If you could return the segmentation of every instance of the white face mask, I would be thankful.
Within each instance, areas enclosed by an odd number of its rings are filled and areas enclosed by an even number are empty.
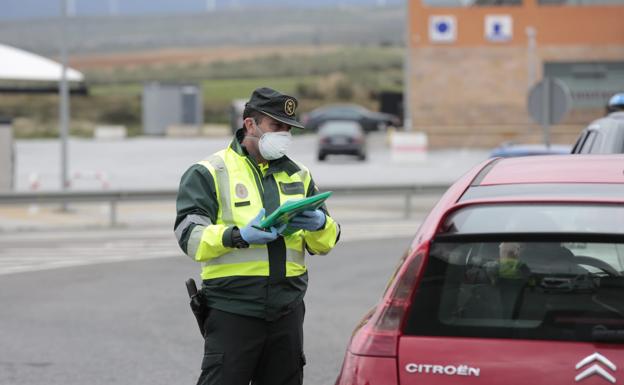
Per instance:
[[[290,132],[284,131],[263,133],[258,126],[254,123],[255,127],[261,134],[259,141],[259,151],[263,158],[267,160],[273,160],[281,158],[285,155],[292,140],[292,136]]]

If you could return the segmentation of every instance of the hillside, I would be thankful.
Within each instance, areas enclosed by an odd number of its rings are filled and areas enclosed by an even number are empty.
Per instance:
[[[69,53],[73,55],[142,51],[167,48],[228,46],[237,45],[330,45],[357,45],[361,44],[386,45],[402,44],[404,40],[404,8],[400,6],[386,7],[355,7],[298,9],[292,8],[255,10],[251,12],[243,10],[226,10],[200,14],[153,16],[85,17],[72,18],[67,21]],[[58,43],[61,21],[57,19],[44,19],[36,22],[18,21],[0,21],[0,43],[8,44],[48,56],[56,56],[59,50]]]

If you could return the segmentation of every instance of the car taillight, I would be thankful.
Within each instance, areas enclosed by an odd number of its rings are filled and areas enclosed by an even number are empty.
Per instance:
[[[390,357],[397,356],[398,339],[401,334],[402,325],[406,314],[410,306],[412,297],[419,277],[423,261],[429,250],[429,246],[426,242],[420,247],[412,258],[407,259],[399,271],[394,286],[390,288],[390,294],[385,296],[383,300],[366,324],[354,334],[350,347],[350,352],[356,355]]]
[[[377,384],[394,385],[398,384],[396,358],[357,356],[347,352],[344,359],[342,369],[334,385],[364,385]]]

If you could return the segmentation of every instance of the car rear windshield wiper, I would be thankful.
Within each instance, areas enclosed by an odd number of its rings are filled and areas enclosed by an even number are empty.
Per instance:
[[[624,329],[611,330],[607,329],[600,328],[596,328],[591,331],[591,336],[592,340],[596,341],[609,342],[624,342]]]

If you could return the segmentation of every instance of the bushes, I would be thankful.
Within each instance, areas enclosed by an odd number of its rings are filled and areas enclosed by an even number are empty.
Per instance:
[[[295,89],[295,93],[299,98],[308,99],[324,99],[325,95],[316,83],[301,82],[296,85]]]
[[[353,84],[348,80],[345,79],[338,82],[335,87],[335,93],[336,97],[340,100],[352,100],[355,95],[355,90]]]
[[[141,123],[142,117],[140,100],[137,101],[134,97],[130,98],[126,97],[120,100],[108,98],[105,103],[97,103],[97,115],[96,122],[100,124],[110,124],[133,125],[137,125]],[[91,106],[92,109],[95,106]]]
[[[229,107],[234,98],[248,98],[254,88],[261,86],[270,86],[300,98],[300,115],[323,104],[338,102],[356,103],[374,109],[376,105],[375,95],[384,90],[400,90],[402,86],[402,49],[393,47],[362,46],[319,51],[316,55],[304,54],[288,56],[274,53],[249,59],[208,64],[192,63],[129,69],[86,71],[90,92],[90,96],[71,96],[72,135],[90,135],[95,125],[106,124],[118,124],[127,126],[130,135],[140,134],[142,121],[141,96],[144,80],[154,80],[183,82],[190,81],[201,83],[203,88],[204,118],[205,123],[229,123]],[[42,137],[58,135],[58,95],[2,95],[0,102],[0,115],[16,118],[23,118],[16,126],[16,137]]]

